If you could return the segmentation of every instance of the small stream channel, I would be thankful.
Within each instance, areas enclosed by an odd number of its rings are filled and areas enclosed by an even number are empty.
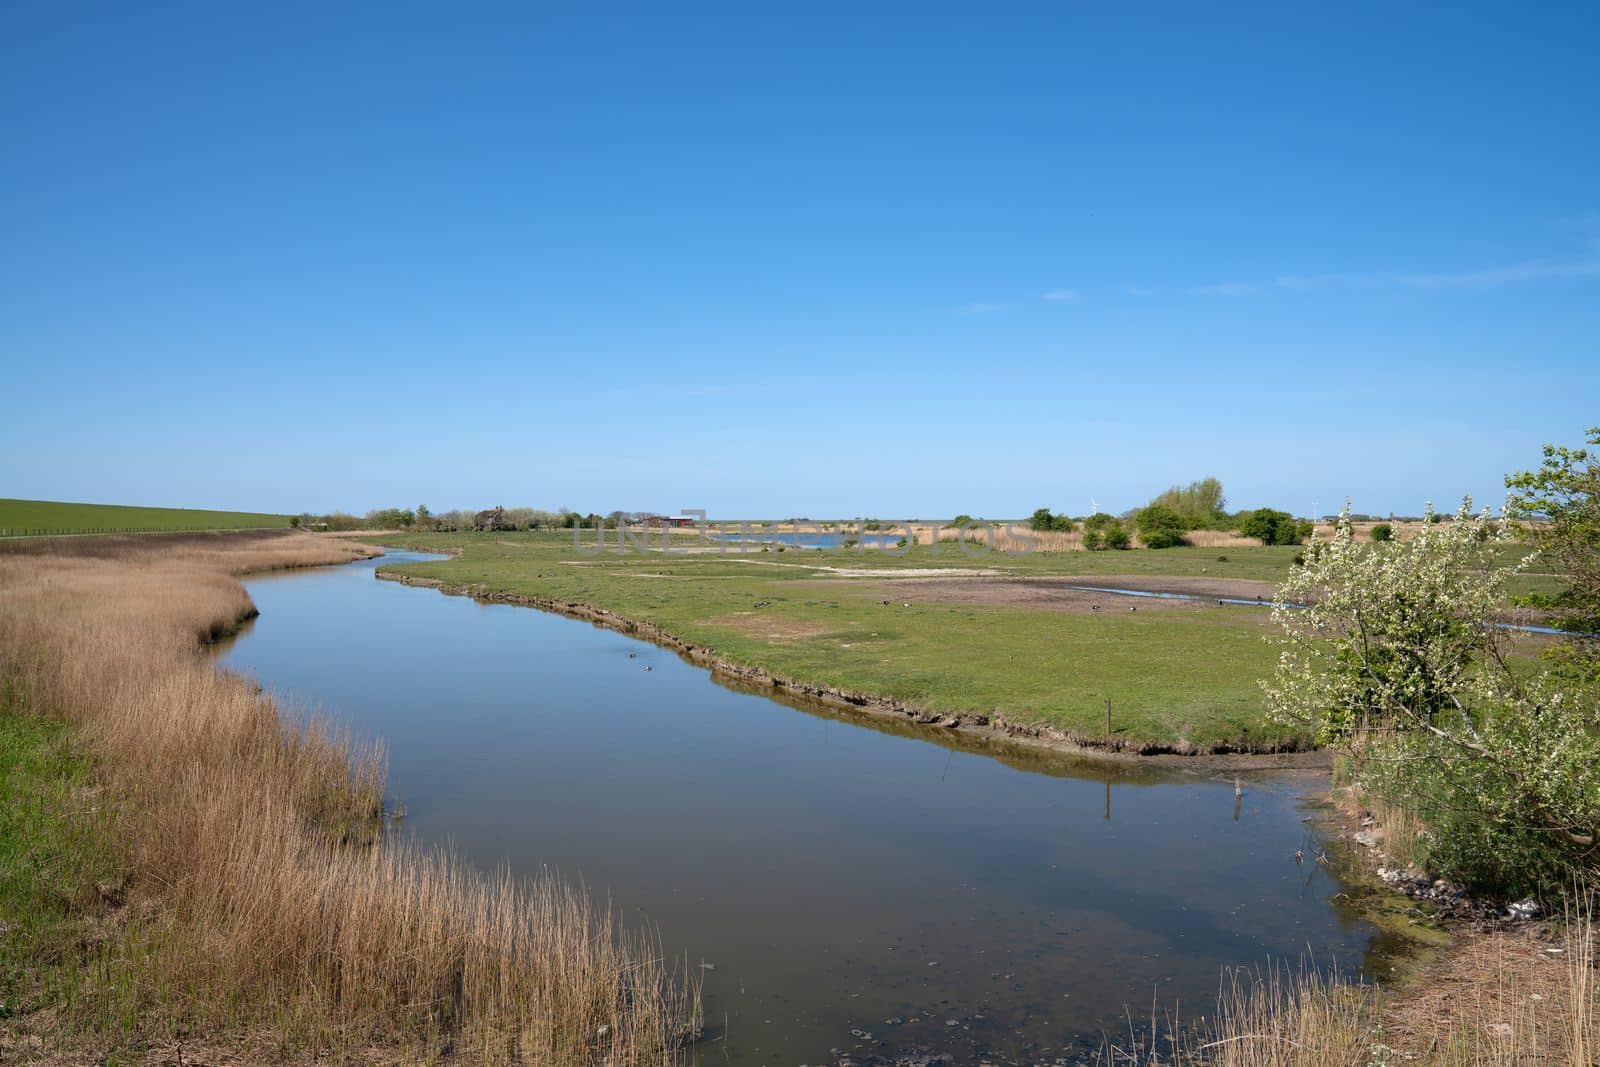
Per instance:
[[[968,751],[955,739],[863,722],[726,688],[660,647],[557,615],[373,580],[376,565],[433,558],[396,551],[383,560],[249,580],[260,618],[218,653],[222,665],[384,742],[390,757],[389,789],[408,809],[401,829],[427,844],[446,844],[484,869],[555,870],[612,903],[628,922],[653,924],[667,950],[703,978],[707,1036],[695,1052],[703,1064],[893,1063],[899,1057],[947,1054],[951,1063],[1070,1062],[1157,1006],[1210,1015],[1223,968],[1313,958],[1351,974],[1371,960],[1376,930],[1334,899],[1341,886],[1314,858],[1317,842],[1303,797],[1326,787],[1316,775],[1246,775],[1238,798],[1232,775],[1085,764]]]

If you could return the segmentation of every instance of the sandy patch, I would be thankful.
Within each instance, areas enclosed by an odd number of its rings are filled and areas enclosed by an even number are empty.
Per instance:
[[[705,624],[737,630],[742,633],[776,643],[781,643],[813,637],[829,632],[828,628],[816,624],[799,622],[776,615],[756,612],[739,612],[707,620]]]
[[[894,577],[915,578],[938,577],[961,578],[1004,575],[1006,571],[989,568],[872,568],[839,567],[816,564],[783,563],[761,560],[740,559],[736,557],[732,561],[764,566],[786,567],[825,572],[845,577],[862,578],[879,578]]]
[[[1066,576],[1023,580],[1047,582],[1060,582],[1073,585],[1111,587],[1153,592],[1168,592],[1209,597],[1226,597],[1246,599],[1261,598],[1264,603],[1270,603],[1277,589],[1276,583],[1265,581],[1205,576]]]
[[[931,578],[911,578],[873,584],[870,593],[893,605],[916,602],[955,605],[1003,606],[1076,613],[1196,612],[1216,605],[1214,597],[1254,598],[1261,589],[1270,603],[1271,583],[1226,579],[1187,579],[1040,577],[1001,578],[960,576]],[[1151,591],[1171,591],[1204,598],[1199,600],[1157,599],[1078,588],[1087,584]],[[814,579],[795,582],[797,587],[838,588],[847,584],[839,579]],[[1239,609],[1254,614],[1247,605]]]
[[[955,580],[908,580],[879,583],[871,592],[894,606],[910,603],[928,603],[950,605],[1000,606],[1087,614],[1106,613],[1197,611],[1207,606],[1206,602],[1153,600],[1071,589],[1062,584],[1012,579],[967,578]],[[807,581],[798,584],[809,585],[838,584]]]

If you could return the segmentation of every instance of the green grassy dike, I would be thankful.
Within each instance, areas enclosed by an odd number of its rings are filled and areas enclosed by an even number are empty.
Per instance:
[[[19,715],[0,704],[0,874],[0,1029],[35,1051],[34,1041],[58,1038],[64,1021],[76,1027],[86,1021],[82,993],[92,986],[113,914],[121,905],[121,885],[111,835],[99,813],[91,763],[75,750],[68,725],[35,717]],[[33,1023],[42,1023],[47,1033],[34,1033]]]
[[[836,574],[819,568],[882,570],[979,567],[1001,571],[1005,577],[1080,576],[1088,585],[1109,576],[1181,576],[1278,581],[1288,570],[1295,550],[1282,548],[1187,549],[968,558],[950,545],[915,548],[901,558],[878,552],[757,552],[746,556],[637,554],[582,556],[569,533],[502,533],[490,535],[434,534],[395,536],[390,544],[461,553],[445,563],[391,565],[388,569],[473,590],[575,601],[657,626],[728,661],[803,682],[894,699],[934,711],[1002,715],[1011,723],[1039,724],[1094,739],[1103,734],[1105,699],[1112,699],[1114,737],[1125,745],[1151,744],[1181,751],[1305,747],[1305,739],[1267,720],[1258,680],[1269,675],[1275,658],[1266,611],[1247,607],[1183,604],[1106,595],[1101,612],[1052,610],[1024,604],[951,604],[926,595],[900,600],[894,577]]]
[[[285,528],[291,525],[291,515],[278,514],[25,500],[0,498],[0,536],[48,536],[54,534],[153,532]]]

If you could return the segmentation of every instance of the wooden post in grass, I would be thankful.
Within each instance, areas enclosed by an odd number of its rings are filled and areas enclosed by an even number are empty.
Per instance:
[[[1108,696],[1105,701],[1105,740],[1108,747],[1111,737],[1111,711],[1112,701]]]

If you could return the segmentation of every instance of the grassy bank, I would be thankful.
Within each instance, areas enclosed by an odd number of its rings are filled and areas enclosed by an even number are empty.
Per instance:
[[[1254,607],[1073,593],[1064,586],[1131,584],[1269,599],[1300,550],[1261,546],[967,556],[954,544],[910,546],[904,555],[858,549],[824,552],[770,548],[724,555],[685,536],[674,540],[685,554],[616,552],[614,530],[606,553],[585,555],[569,532],[393,535],[392,543],[458,554],[447,562],[394,566],[393,571],[475,591],[587,604],[657,628],[729,662],[800,682],[879,697],[940,713],[991,716],[1100,743],[1108,698],[1112,703],[1113,745],[1132,749],[1272,751],[1305,747],[1307,737],[1267,721],[1257,680],[1269,674],[1277,654],[1264,639],[1272,631],[1265,611]]]
[[[99,804],[91,762],[73,745],[71,730],[63,723],[16,713],[0,700],[0,821],[0,1006],[0,1032],[9,1032],[21,1021],[70,1002],[87,983],[88,974],[105,966],[103,930],[113,915],[121,888],[120,872],[108,819]],[[0,1059],[20,1058],[40,1047],[18,1035],[9,1047],[0,1043]]]
[[[291,516],[278,514],[7,499],[0,499],[0,537],[192,531],[285,528],[290,526]]]
[[[384,836],[381,753],[354,746],[337,732],[277,706],[244,680],[214,671],[198,644],[227,631],[254,610],[233,573],[349,560],[361,550],[330,539],[287,533],[29,542],[0,552],[0,672],[7,709],[0,732],[7,785],[5,924],[8,1031],[22,1047],[79,1059],[133,1053],[176,1042],[288,1059],[325,1054],[394,1060],[429,1059],[445,1048],[485,1061],[663,1063],[677,1060],[681,1038],[696,1026],[696,1003],[647,939],[619,929],[582,894],[548,878],[523,883],[476,874],[440,856],[417,854]]]
[[[1216,551],[1097,553],[968,559],[952,546],[916,548],[901,558],[879,553],[756,552],[747,556],[631,554],[588,558],[575,551],[571,534],[407,535],[408,545],[461,553],[448,562],[397,566],[397,571],[479,590],[586,603],[656,627],[731,662],[799,681],[882,697],[939,712],[991,715],[1097,739],[1104,732],[1105,700],[1112,700],[1114,737],[1120,745],[1151,743],[1187,751],[1231,747],[1265,750],[1302,745],[1304,741],[1266,722],[1256,681],[1271,668],[1266,612],[1250,608],[1098,596],[1100,607],[1008,601],[1003,589],[992,602],[952,599],[972,593],[974,583],[942,585],[929,579],[979,569],[1025,580],[1081,576],[1089,584],[1114,576],[1182,575],[1265,581],[1287,569],[1293,552],[1274,548],[1232,550],[1228,563],[1218,563]]]

